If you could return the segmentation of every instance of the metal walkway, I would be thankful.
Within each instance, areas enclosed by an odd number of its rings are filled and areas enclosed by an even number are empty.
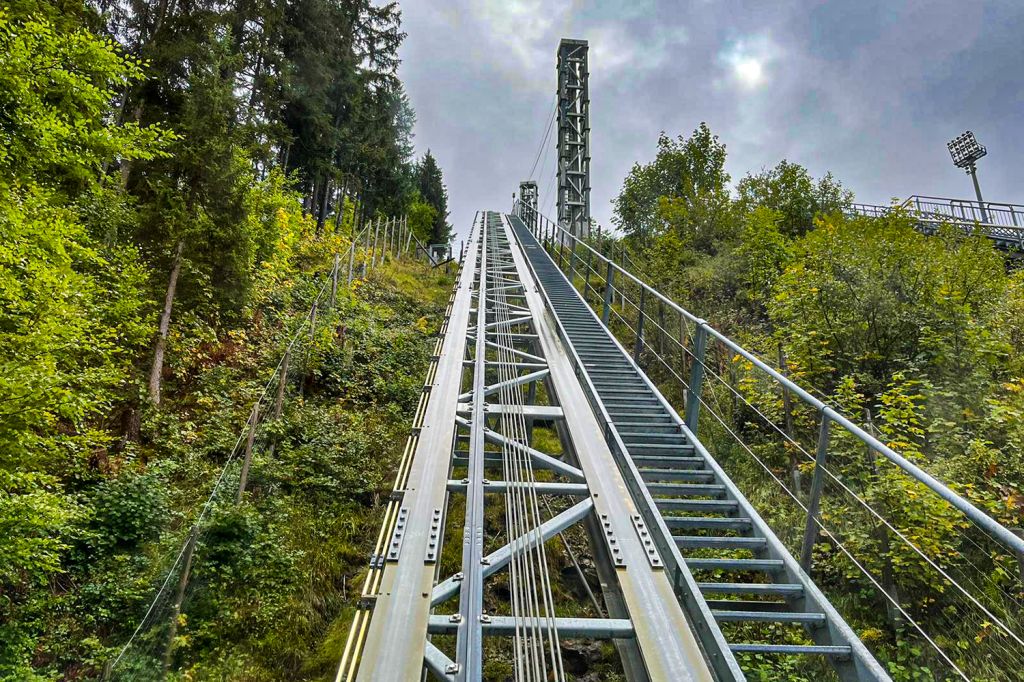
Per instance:
[[[581,377],[589,390],[591,403],[606,425],[605,438],[629,457],[619,465],[636,494],[658,510],[659,518],[647,522],[672,538],[662,548],[664,562],[675,569],[677,588],[682,602],[698,622],[708,610],[716,622],[772,622],[804,628],[815,644],[805,645],[728,641],[731,652],[818,655],[827,656],[843,680],[888,679],[885,672],[818,589],[667,402],[601,322],[519,218],[513,216],[512,223],[563,338],[570,345]],[[718,644],[716,628],[699,629],[705,648],[712,652]],[[701,576],[695,583],[690,574]]]
[[[482,212],[474,222],[463,269],[453,296],[395,484],[336,680],[418,680],[425,672],[440,680],[481,680],[488,656],[512,657],[517,680],[569,680],[561,657],[565,639],[611,639],[628,680],[742,680],[742,674],[708,613],[705,622],[695,622],[676,598],[677,588],[661,560],[644,519],[644,505],[632,496],[617,457],[601,436],[601,426],[573,369],[574,363],[560,337],[506,216]],[[584,527],[600,584],[600,602],[592,596],[591,614],[554,593],[547,544],[559,534],[578,523]],[[459,551],[459,571],[443,574],[445,544]],[[536,436],[540,428],[557,433],[558,447]],[[500,579],[509,599],[496,598],[492,587]],[[717,643],[707,649],[707,632],[716,633]],[[485,514],[488,508],[500,508],[501,514]]]

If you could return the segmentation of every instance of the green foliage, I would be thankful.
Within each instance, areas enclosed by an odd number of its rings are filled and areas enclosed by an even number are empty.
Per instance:
[[[725,150],[703,129],[671,146],[662,135],[656,162],[632,168],[615,203],[616,222],[626,237],[601,249],[629,252],[630,266],[659,289],[786,372],[893,448],[1009,528],[1024,526],[1024,492],[1021,418],[1024,414],[1024,273],[1014,271],[989,240],[944,225],[933,237],[918,232],[914,217],[898,210],[878,219],[842,215],[853,195],[829,174],[815,181],[803,167],[788,161],[739,181],[735,198],[717,181]],[[814,548],[815,580],[897,680],[942,680],[949,665],[892,609],[862,569],[893,591],[900,603],[957,665],[978,679],[1014,679],[1000,659],[1004,640],[999,628],[933,566],[939,565],[1016,632],[1021,627],[1014,599],[1020,599],[1018,562],[949,505],[844,429],[833,427],[827,465],[845,488],[827,478],[820,516],[829,532]],[[716,346],[709,366],[724,382],[705,382],[701,439],[790,549],[798,549],[805,512],[785,498],[778,485],[807,490],[820,415],[791,396],[788,409],[777,384],[744,360]],[[821,679],[824,672],[811,662],[744,655],[740,662],[750,679]],[[645,367],[670,398],[680,395],[680,382],[657,361]],[[757,626],[737,636],[749,642],[768,635],[769,626]],[[667,341],[656,331],[648,331],[649,353]],[[886,519],[885,526],[853,496],[857,496]],[[782,428],[796,441],[779,442]],[[856,558],[857,566],[839,549],[839,543]]]
[[[429,237],[429,244],[448,243],[451,238],[451,227],[447,221],[448,216],[447,203],[447,190],[443,182],[442,173],[429,149],[417,166],[417,187],[420,200],[434,209]]]
[[[703,121],[689,138],[679,137],[674,140],[662,133],[658,141],[658,150],[654,161],[645,165],[635,164],[624,181],[622,190],[613,201],[614,211],[613,222],[618,228],[641,244],[645,244],[659,231],[667,227],[680,233],[683,239],[697,249],[709,249],[720,236],[731,228],[728,213],[729,201],[727,185],[730,179],[724,168],[726,149]]]
[[[741,211],[745,213],[756,207],[769,208],[779,213],[779,227],[782,233],[792,237],[801,235],[811,230],[815,216],[821,214],[829,215],[841,212],[852,200],[853,196],[829,172],[816,183],[805,168],[796,164],[783,160],[773,168],[754,175],[749,174],[740,181],[737,187],[738,201]]]
[[[395,74],[401,33],[398,5],[339,0],[292,5],[269,0],[232,5],[126,3],[103,15],[82,3],[18,2],[0,11],[0,468],[0,679],[94,679],[131,633],[180,546],[181,535],[237,436],[238,419],[281,354],[281,344],[354,227],[379,209],[398,216],[414,201],[415,175],[411,142],[415,115]],[[280,420],[280,463],[254,462],[252,506],[216,508],[194,565],[195,599],[180,620],[178,657],[200,677],[288,678],[324,665],[318,639],[350,603],[346,580],[359,572],[375,529],[374,503],[392,468],[405,410],[416,399],[436,313],[443,307],[449,282],[442,274],[394,263],[390,272],[340,296],[339,310],[326,318],[301,369],[306,396]],[[162,317],[166,358],[156,377],[167,384],[159,410],[146,402],[144,387]],[[133,663],[139,676],[157,671],[166,623],[141,638],[150,649]],[[345,185],[347,194],[337,233],[323,220]],[[415,218],[436,224],[436,207],[419,203]]]

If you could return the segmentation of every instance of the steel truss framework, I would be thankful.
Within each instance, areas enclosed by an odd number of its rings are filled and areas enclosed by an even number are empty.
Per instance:
[[[337,680],[417,680],[426,671],[441,680],[481,680],[487,637],[508,638],[518,679],[566,679],[560,652],[562,639],[612,638],[630,680],[709,680],[714,679],[644,522],[630,495],[555,327],[506,217],[484,212],[475,219],[464,267],[445,318],[446,334],[439,344],[406,452],[371,565],[361,609],[353,624]],[[551,587],[548,542],[578,523],[584,526],[601,585],[602,604],[595,599],[594,617],[568,617],[581,611],[559,602]],[[508,588],[510,613],[487,613],[483,595],[498,574]],[[439,573],[444,540],[461,551],[460,570],[451,576]],[[551,446],[552,438],[535,439],[538,428],[556,433],[559,446]],[[503,514],[484,514],[492,505]]]
[[[557,54],[558,102],[557,108],[558,128],[557,143],[558,161],[558,187],[557,212],[560,223],[574,235],[584,237],[590,234],[590,141],[588,43],[582,40],[561,39]]]
[[[532,180],[525,180],[520,183],[520,195],[519,199],[524,205],[534,209],[528,214],[535,217],[539,209],[539,194],[537,182]],[[533,229],[537,228],[535,223],[528,225]]]

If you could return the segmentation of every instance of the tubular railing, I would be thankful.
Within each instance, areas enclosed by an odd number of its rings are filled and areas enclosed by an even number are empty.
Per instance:
[[[873,217],[882,217],[889,214],[894,207],[904,210],[916,217],[925,229],[930,232],[947,222],[971,234],[977,228],[991,238],[1019,246],[1024,250],[1024,205],[995,202],[980,202],[969,200],[914,195],[894,206],[884,206],[865,204],[850,204],[851,213]]]
[[[568,278],[668,398],[680,401],[686,425],[725,466],[744,460],[755,465],[727,471],[735,480],[750,482],[754,470],[784,493],[785,506],[762,487],[747,490],[754,504],[775,520],[773,528],[799,559],[804,572],[811,573],[816,555],[833,550],[850,568],[850,578],[871,590],[870,603],[883,604],[889,639],[901,640],[900,632],[909,632],[933,648],[932,660],[968,680],[965,669],[975,675],[1007,680],[1024,665],[1021,613],[1024,596],[1024,539],[877,437],[872,426],[862,427],[758,356],[668,298],[591,245],[529,207],[517,204],[514,208]],[[941,623],[941,637],[927,633],[917,620]],[[866,598],[846,592],[838,598],[859,603]]]

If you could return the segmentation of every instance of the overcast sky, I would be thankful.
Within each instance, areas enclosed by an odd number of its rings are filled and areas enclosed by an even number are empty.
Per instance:
[[[560,37],[587,39],[590,45],[592,215],[603,225],[610,225],[611,203],[632,163],[651,160],[659,132],[688,135],[703,119],[726,145],[732,181],[784,159],[805,165],[815,177],[830,169],[863,202],[880,203],[914,194],[959,197],[973,196],[969,177],[951,164],[945,142],[970,128],[990,152],[979,164],[979,177],[986,200],[1024,203],[1024,0],[943,0],[939,1],[855,0],[844,2],[729,1],[402,0],[406,37],[401,74],[417,114],[416,141],[418,155],[429,147],[445,173],[452,221],[458,235],[464,235],[476,209],[507,210],[520,180],[528,178],[555,101],[555,56]],[[554,134],[535,173],[546,213],[553,216]]]

